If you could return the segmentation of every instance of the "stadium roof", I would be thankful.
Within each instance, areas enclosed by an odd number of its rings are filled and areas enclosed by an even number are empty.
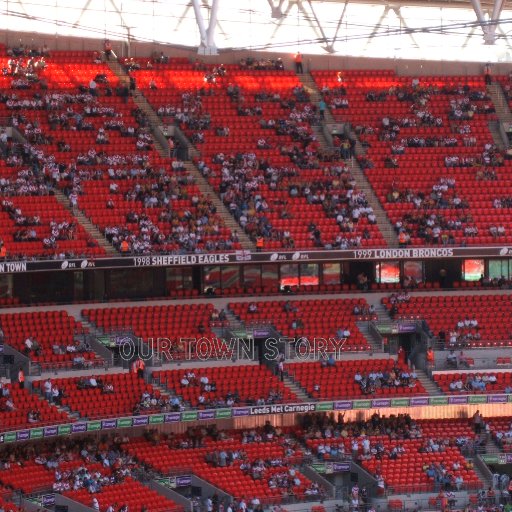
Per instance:
[[[1,0],[0,11],[8,31],[20,32],[25,44],[30,33],[41,33],[56,37],[71,36],[94,38],[106,37],[127,42],[138,41],[191,47],[206,55],[229,49],[246,49],[250,51],[295,52],[373,57],[506,62],[512,60],[512,49],[509,36],[512,29],[512,7],[508,0],[394,0],[387,2],[375,0],[101,0]]]

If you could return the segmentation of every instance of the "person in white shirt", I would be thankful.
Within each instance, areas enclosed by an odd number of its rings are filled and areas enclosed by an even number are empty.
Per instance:
[[[33,346],[33,342],[30,337],[27,337],[27,338],[24,343],[26,352],[29,353],[32,351]]]
[[[96,96],[97,94],[97,84],[94,79],[91,79],[90,83],[89,81],[89,92],[92,96]]]
[[[44,390],[45,398],[49,401],[51,400],[52,394],[52,385],[51,380],[49,377],[44,383]]]
[[[59,389],[55,386],[52,387],[51,400],[52,402],[58,404],[56,405],[60,405],[60,394]]]

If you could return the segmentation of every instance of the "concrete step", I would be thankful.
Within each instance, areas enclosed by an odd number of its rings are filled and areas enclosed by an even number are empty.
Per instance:
[[[297,75],[304,88],[308,93],[310,95],[310,99],[312,103],[317,105],[322,98],[322,94],[310,73],[304,73]],[[329,124],[335,124],[336,122],[329,109],[326,109],[324,117],[324,123]],[[326,142],[324,137],[322,137],[325,143]]]
[[[416,369],[416,374],[417,372],[418,379],[424,387],[428,394],[432,396],[438,396],[444,394],[436,383],[431,379],[429,377],[424,371],[420,369]]]
[[[363,335],[368,342],[371,348],[373,353],[383,353],[381,342],[373,335],[369,328],[368,321],[357,321],[356,324],[359,330]]]
[[[501,135],[499,128],[498,122],[494,121],[492,121],[488,123],[489,130],[493,138],[493,141],[499,149],[503,151],[506,150],[507,146]]]
[[[190,162],[185,162],[185,166],[189,172],[194,178],[197,185],[203,193],[209,196],[217,209],[217,211],[222,217],[225,223],[232,231],[236,231],[241,245],[245,250],[255,250],[255,245],[233,217],[225,205],[218,196],[201,173],[195,164],[189,161]]]
[[[377,220],[377,225],[384,239],[390,247],[398,247],[398,237],[388,216],[367,179],[363,171],[355,158],[351,159],[349,167],[359,189],[363,191],[369,204],[373,209]],[[359,154],[358,150],[356,145],[356,154]]]
[[[244,329],[245,331],[245,324],[229,309],[225,309],[226,317],[226,319],[228,323],[230,328],[234,330],[239,330]]]
[[[492,479],[491,479],[484,475],[478,466],[474,461],[474,457],[464,457],[468,460],[473,462],[473,468],[479,479],[482,483],[484,489],[487,489],[493,485]]]
[[[487,91],[496,109],[496,115],[498,118],[498,122],[508,123],[512,121],[512,113],[509,107],[508,101],[500,84],[496,83],[493,83],[487,86]],[[495,143],[496,143],[501,150],[505,149],[509,146],[502,138],[499,130],[499,126],[490,122],[489,127]]]
[[[307,402],[316,401],[316,399],[312,398],[309,394],[308,395],[302,387],[301,387],[285,372],[283,376],[283,383],[292,391],[293,391],[299,400],[300,401]]]
[[[386,213],[363,172],[356,160],[352,159],[349,166],[356,183],[358,189],[364,191],[369,204],[374,210],[377,220],[377,225],[388,245],[394,247],[398,247],[398,237]],[[322,96],[320,91],[311,75],[307,73],[298,76],[301,82],[310,95],[312,101],[319,101]],[[326,140],[321,127],[314,128],[318,141],[322,147],[330,147],[329,141]],[[329,110],[326,110],[323,124],[336,124],[336,121]],[[357,139],[356,154],[364,154],[364,149]]]
[[[118,253],[110,243],[106,239],[96,226],[88,219],[82,211],[77,208],[72,208],[68,199],[60,190],[56,189],[55,192],[55,196],[58,202],[65,208],[72,213],[74,217],[84,229],[93,239],[97,241],[98,245],[103,248],[108,255],[117,255]]]

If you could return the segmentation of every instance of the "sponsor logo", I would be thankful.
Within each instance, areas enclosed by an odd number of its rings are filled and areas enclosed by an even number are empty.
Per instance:
[[[233,417],[238,417],[247,416],[251,414],[250,408],[246,407],[244,408],[237,408],[233,409]]]
[[[429,400],[428,397],[419,397],[415,398],[411,398],[410,401],[410,406],[424,406],[429,404]]]
[[[57,427],[45,427],[43,431],[44,438],[45,437],[58,435],[58,431]]]
[[[19,441],[26,440],[30,438],[30,432],[29,430],[25,430],[23,431],[18,431],[16,434],[16,440]]]
[[[333,405],[335,410],[345,410],[352,409],[352,402],[347,400],[343,401],[335,401]]]
[[[85,432],[87,429],[87,424],[85,423],[76,423],[71,426],[71,432],[74,433],[78,433]]]
[[[317,410],[317,404],[311,403],[306,404],[280,404],[264,406],[256,406],[250,408],[250,414],[253,415],[276,414],[291,413],[304,413],[313,412]]]
[[[149,423],[149,419],[148,416],[140,416],[138,417],[134,417],[133,420],[133,426],[137,426],[146,425]]]
[[[114,420],[103,420],[101,423],[101,428],[103,429],[107,429],[116,428],[117,426],[117,420],[113,419]]]
[[[181,414],[179,413],[169,413],[164,415],[164,422],[167,423],[179,422],[181,419]]]

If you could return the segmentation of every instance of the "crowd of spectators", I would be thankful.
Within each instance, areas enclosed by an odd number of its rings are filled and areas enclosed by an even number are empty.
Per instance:
[[[497,378],[495,374],[489,374],[467,374],[464,380],[460,377],[457,378],[451,382],[450,381],[449,387],[450,391],[459,392],[485,392],[488,384],[496,384]]]
[[[127,197],[134,196],[135,201],[139,200],[148,208],[161,207],[157,224],[150,215],[132,210],[126,214],[126,224],[105,226],[105,235],[112,244],[122,252],[130,252],[136,254],[148,254],[155,251],[166,252],[188,252],[197,253],[207,251],[232,250],[237,241],[236,234],[221,235],[222,226],[220,217],[212,200],[207,197],[193,196],[190,208],[173,209],[172,205],[171,192],[160,186],[144,190],[140,185],[136,185],[133,190],[127,191]],[[163,222],[170,224],[168,232],[158,225]],[[184,198],[186,193],[178,190],[176,198]],[[125,251],[121,248],[124,241],[129,245]]]
[[[144,468],[140,463],[136,462],[134,458],[122,451],[122,443],[130,442],[128,438],[115,433],[111,437],[93,438],[89,437],[78,439],[63,438],[55,442],[47,441],[43,443],[36,443],[14,446],[3,451],[0,464],[0,473],[8,471],[15,466],[23,467],[31,463],[44,467],[53,477],[52,491],[63,492],[70,490],[86,489],[92,496],[92,507],[99,511],[98,500],[104,487],[123,482],[126,478],[138,476]],[[111,511],[118,512],[119,504],[104,504],[102,511],[109,506]]]
[[[471,133],[471,126],[467,121],[476,113],[490,113],[494,111],[486,92],[463,85],[440,87],[421,83],[417,79],[410,86],[392,87],[387,91],[367,93],[367,101],[385,101],[393,95],[398,101],[411,103],[411,113],[397,118],[385,115],[377,126],[359,126],[356,131],[360,135],[363,145],[371,146],[371,138],[366,139],[365,135],[376,135],[379,140],[388,142],[391,154],[385,157],[384,166],[398,169],[401,160],[398,156],[407,153],[407,148],[437,147],[476,146],[477,140]],[[455,178],[447,176],[439,179],[429,191],[402,188],[398,182],[393,182],[387,195],[387,202],[392,203],[408,202],[414,205],[415,211],[406,213],[395,225],[401,247],[406,246],[418,238],[425,244],[465,244],[468,238],[478,236],[478,229],[468,211],[469,201],[458,192]],[[477,179],[496,180],[497,176],[494,168],[503,165],[503,154],[495,145],[486,142],[480,155],[458,155],[451,152],[444,157],[446,167],[477,167]],[[401,128],[428,126],[441,128],[444,124],[443,117],[433,111],[430,100],[439,95],[449,96],[448,116],[453,122],[452,135],[415,135],[401,136]],[[364,170],[375,167],[371,157],[360,155],[357,159]],[[496,225],[488,233],[495,238],[505,235],[505,227]],[[448,209],[457,210],[457,213],[433,211]]]
[[[370,224],[376,224],[376,217],[364,194],[355,188],[355,181],[345,165],[334,164],[326,168],[326,174],[333,179],[326,180],[304,181],[295,167],[277,167],[270,165],[265,159],[258,159],[254,153],[249,153],[226,156],[221,152],[213,157],[213,164],[220,166],[220,172],[203,161],[198,162],[199,170],[208,178],[221,177],[220,197],[245,231],[253,238],[261,236],[266,239],[280,241],[284,247],[295,248],[295,241],[289,229],[276,229],[266,214],[277,211],[280,219],[293,219],[290,206],[295,198],[303,197],[310,205],[321,204],[327,217],[335,218],[341,232],[333,238],[327,238],[313,221],[308,226],[309,237],[317,247],[344,248],[360,245],[363,238],[368,239],[371,235],[368,229],[363,229],[362,234],[356,233],[356,226],[360,219],[367,218]],[[269,202],[259,191],[264,183],[272,190],[286,190],[290,199]]]
[[[357,370],[353,380],[360,386],[363,395],[373,395],[378,389],[387,388],[412,388],[416,387],[418,377],[414,369],[409,370],[395,365],[392,369],[382,371],[378,370],[374,370],[366,374]]]
[[[241,405],[262,405],[280,403],[283,398],[282,393],[278,390],[270,389],[266,396],[252,396],[241,398],[235,384],[232,389],[222,396],[218,394],[217,384],[205,375],[200,375],[198,378],[193,370],[188,370],[181,379],[180,382],[182,388],[197,390],[197,403],[199,407],[235,407]]]
[[[510,423],[507,429],[498,430],[493,433],[493,436],[499,446],[506,451],[509,451],[510,447],[512,447],[512,423]]]
[[[168,396],[162,395],[157,391],[144,391],[138,404],[136,404],[133,410],[133,415],[146,414],[156,412],[184,411],[185,407],[180,397],[176,396]]]
[[[448,342],[449,346],[454,346],[461,347],[468,346],[473,341],[477,341],[481,340],[481,335],[479,331],[478,319],[466,317],[463,319],[458,320],[453,329],[448,334]]]
[[[242,69],[267,70],[284,70],[284,66],[281,58],[273,59],[267,59],[263,58],[259,59],[256,59],[252,57],[247,57],[240,59],[239,64]]]

